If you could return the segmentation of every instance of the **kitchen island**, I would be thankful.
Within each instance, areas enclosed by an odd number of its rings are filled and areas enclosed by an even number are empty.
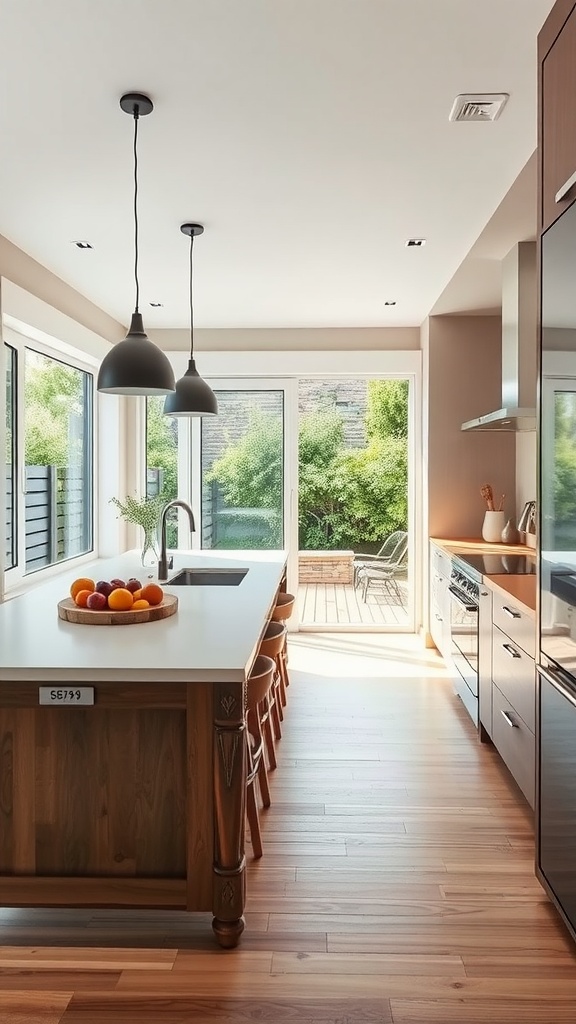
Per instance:
[[[245,879],[244,830],[246,776],[245,721],[246,681],[284,574],[285,557],[282,552],[176,552],[170,578],[183,567],[248,569],[239,586],[162,586],[179,599],[178,613],[161,621],[119,626],[76,625],[57,618],[57,605],[78,575],[99,579],[136,577],[146,583],[151,570],[142,570],[138,552],[81,566],[0,605],[0,906],[46,906],[186,909],[213,913],[213,929],[221,946],[235,946],[244,927]],[[93,689],[93,705],[39,705],[40,687]]]

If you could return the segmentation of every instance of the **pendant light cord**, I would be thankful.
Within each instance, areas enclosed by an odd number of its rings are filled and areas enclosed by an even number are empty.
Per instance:
[[[194,359],[194,340],[193,317],[193,247],[194,235],[190,234],[190,259],[189,282],[189,293],[190,315],[190,358]]]
[[[134,157],[134,211],[135,233],[135,251],[134,272],[136,292],[135,312],[139,312],[139,294],[138,263],[139,248],[138,245],[138,213],[137,209],[138,189],[138,168],[137,143],[139,112],[138,104],[134,104],[134,141],[133,145]]]

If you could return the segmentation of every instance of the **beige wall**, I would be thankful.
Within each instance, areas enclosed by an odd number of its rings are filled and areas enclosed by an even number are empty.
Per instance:
[[[4,237],[0,235],[0,278],[4,278],[23,289],[31,295],[39,299],[109,342],[119,341],[125,336],[126,328],[66,283]],[[4,314],[17,315],[10,307],[10,303],[5,303]]]
[[[461,432],[461,422],[500,407],[501,401],[501,322],[498,316],[436,316],[430,318],[421,333],[424,356],[424,393],[428,387],[428,406],[425,431],[428,441],[428,460],[424,468],[424,493],[428,493],[428,516],[427,535],[441,537],[480,537],[485,506],[479,492],[483,483],[490,483],[496,496],[506,493],[505,510],[508,516],[516,515],[515,470],[515,434],[504,432]]]
[[[309,329],[198,329],[194,331],[195,350],[203,351],[347,351],[418,350],[420,346],[420,328],[351,328]],[[147,328],[150,339],[166,351],[185,351],[190,348],[189,330],[156,330]]]

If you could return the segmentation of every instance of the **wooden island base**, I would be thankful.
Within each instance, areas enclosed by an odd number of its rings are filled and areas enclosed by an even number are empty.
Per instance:
[[[175,909],[213,913],[214,936],[224,949],[236,946],[244,928],[245,882],[244,827],[246,781],[245,683],[94,683],[94,707],[39,707],[39,682],[0,683],[0,905]]]

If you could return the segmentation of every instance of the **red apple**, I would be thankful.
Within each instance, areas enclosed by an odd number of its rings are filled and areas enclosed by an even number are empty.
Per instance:
[[[98,582],[95,588],[96,592],[103,594],[107,598],[114,588],[112,584],[107,581],[102,580]]]
[[[121,588],[125,588],[126,585],[124,581],[120,579],[116,578],[115,578],[110,581],[113,589]]]
[[[107,607],[107,597],[103,592],[95,591],[89,595],[86,605],[90,610],[101,611]]]
[[[138,590],[142,589],[142,585],[140,581],[135,578],[130,578],[127,582],[125,586],[127,590],[133,593]]]

